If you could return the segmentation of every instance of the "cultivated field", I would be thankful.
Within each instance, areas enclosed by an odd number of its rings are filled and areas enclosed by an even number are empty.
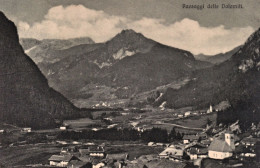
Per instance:
[[[0,149],[0,163],[8,167],[12,167],[14,166],[21,167],[25,165],[32,164],[47,164],[48,162],[48,158],[52,155],[60,152],[60,148],[62,148],[58,145],[50,144],[31,144],[33,145],[28,145],[13,147],[9,147],[2,149]]]

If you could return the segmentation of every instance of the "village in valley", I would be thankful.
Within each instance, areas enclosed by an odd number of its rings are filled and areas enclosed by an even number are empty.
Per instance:
[[[61,0],[0,0],[0,168],[260,168],[260,19],[259,0],[244,1],[243,9],[227,9],[219,11],[213,8],[202,10],[182,9],[183,1],[165,0]],[[233,4],[238,0],[228,0]]]
[[[107,116],[101,113],[102,119],[99,119],[106,122],[106,127],[87,128],[81,127],[78,129],[72,127],[73,121],[65,122],[58,128],[54,130],[43,130],[35,131],[30,128],[22,128],[20,134],[29,136],[22,141],[9,144],[2,144],[1,148],[7,151],[11,149],[22,148],[26,148],[30,146],[45,148],[55,147],[55,150],[47,154],[37,162],[36,159],[22,166],[31,167],[53,167],[86,168],[139,168],[150,167],[154,168],[161,167],[175,167],[180,168],[199,167],[247,167],[259,165],[259,148],[260,126],[253,123],[249,129],[242,131],[239,126],[238,121],[230,125],[217,124],[209,120],[209,116],[216,113],[221,109],[216,109],[217,106],[211,106],[204,112],[200,113],[196,111],[183,112],[183,115],[179,114],[172,114],[176,116],[176,120],[182,120],[189,119],[197,115],[204,116],[208,116],[205,128],[198,130],[190,130],[193,132],[179,132],[178,125],[172,126],[170,131],[159,127],[164,121],[158,122],[156,126],[151,126],[150,128],[144,127],[133,126],[133,121],[129,121],[131,128],[122,128],[122,123],[112,123],[116,116]],[[13,129],[0,130],[2,137],[8,137],[8,134],[17,134]],[[138,114],[131,118],[136,122],[142,119],[145,113]],[[41,137],[30,142],[30,136],[35,137]],[[122,112],[125,117],[128,110]],[[108,137],[101,137],[102,135]]]

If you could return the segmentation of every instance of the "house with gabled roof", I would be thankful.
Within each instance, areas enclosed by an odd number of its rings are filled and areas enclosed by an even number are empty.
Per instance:
[[[71,163],[70,161],[67,167],[70,168],[92,168],[92,163],[88,162],[85,162],[76,160],[72,160]]]
[[[246,146],[247,147],[255,146],[256,144],[259,140],[258,138],[254,138],[251,136],[247,137],[246,137],[241,140],[242,145]]]
[[[186,153],[189,155],[191,160],[195,160],[199,158],[207,158],[208,156],[208,149],[205,145],[201,144],[196,144],[186,149]]]
[[[170,156],[174,156],[179,158],[183,158],[182,157],[184,153],[184,149],[178,146],[173,146],[175,147],[168,147],[163,151],[159,154],[159,158],[169,158]]]
[[[50,163],[50,166],[64,167],[68,166],[69,162],[73,160],[79,160],[78,158],[72,155],[53,155],[48,159]]]
[[[183,144],[192,143],[190,142],[198,141],[200,138],[200,136],[194,135],[184,135],[183,138]]]

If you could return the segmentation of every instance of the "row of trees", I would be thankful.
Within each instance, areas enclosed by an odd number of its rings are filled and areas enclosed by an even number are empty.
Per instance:
[[[166,129],[157,128],[153,128],[149,130],[145,130],[145,131],[140,133],[136,130],[127,128],[121,129],[111,128],[113,129],[103,129],[98,131],[86,130],[85,130],[81,132],[69,131],[61,132],[58,136],[59,139],[77,140],[84,139],[89,139],[106,140],[110,140],[115,141],[113,140],[130,141],[134,141],[141,140],[145,142],[161,142],[165,143],[174,141],[175,140],[181,140],[183,136],[183,134],[176,132],[174,128],[173,128],[169,134],[168,133]]]

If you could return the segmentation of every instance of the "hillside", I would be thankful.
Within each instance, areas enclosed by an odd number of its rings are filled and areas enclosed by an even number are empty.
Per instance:
[[[61,50],[52,51],[48,51],[47,56],[38,60],[32,58],[37,64],[43,73],[48,79],[50,86],[57,90],[74,102],[77,106],[87,107],[101,101],[105,102],[110,100],[114,101],[124,99],[124,101],[134,95],[143,92],[153,89],[159,86],[168,84],[176,80],[188,77],[196,70],[212,66],[210,63],[195,60],[193,55],[187,51],[163,45],[131,30],[124,30],[105,43],[88,44],[84,44]],[[83,101],[94,102],[86,105]],[[79,99],[83,104],[77,104]],[[35,55],[39,55],[35,48]],[[29,56],[33,53],[30,51]]]
[[[209,63],[215,64],[219,64],[231,58],[242,46],[239,46],[235,48],[230,51],[229,51],[225,53],[221,53],[214,55],[205,55],[203,54],[195,55],[195,59],[202,61],[211,62]]]
[[[178,90],[169,88],[161,98],[159,101],[155,102],[155,105],[159,106],[162,102],[167,101],[166,106],[172,108],[176,108],[188,106],[192,106],[195,108],[205,107],[211,104],[216,104],[224,100],[229,100],[232,106],[233,112],[231,117],[229,118],[225,114],[224,117],[229,119],[237,117],[242,117],[243,120],[250,119],[250,120],[259,119],[259,112],[260,108],[259,103],[260,99],[259,95],[260,91],[260,66],[260,29],[253,34],[252,34],[242,48],[239,49],[230,59],[223,63],[203,70],[196,71],[193,75],[193,80]]]
[[[94,44],[94,42],[91,38],[87,37],[81,37],[83,38],[79,38],[65,39],[64,40],[58,39],[49,39],[39,40],[31,38],[21,38],[19,41],[25,51],[26,55],[27,53],[35,63],[44,63],[46,62],[53,63],[58,61],[64,56],[59,54],[59,50],[64,50],[69,48],[83,44]]]
[[[59,93],[48,87],[47,79],[42,74],[36,65],[24,52],[21,46],[20,46],[16,27],[15,27],[14,23],[7,19],[5,15],[0,11],[0,85],[0,90],[1,94],[0,99],[0,121],[21,126],[29,126],[36,129],[55,127],[55,119],[61,120],[67,118],[74,118],[79,117],[81,111],[74,106],[65,98]]]

